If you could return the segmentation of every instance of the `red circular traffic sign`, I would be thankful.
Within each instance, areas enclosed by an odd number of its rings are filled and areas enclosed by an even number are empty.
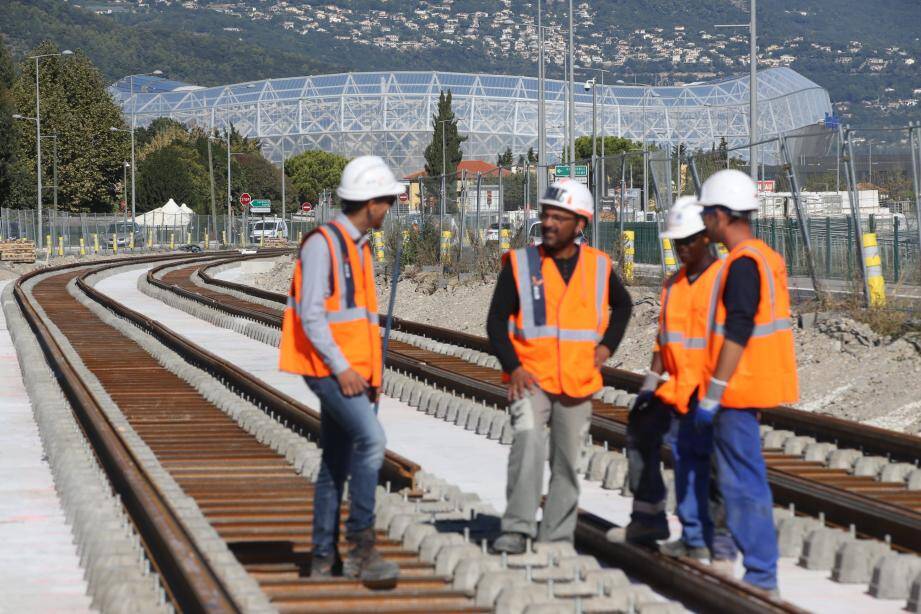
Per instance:
[[[243,193],[240,197],[240,204],[244,206],[249,206],[252,201],[252,196],[248,193]]]
[[[405,192],[399,195],[399,201],[404,203],[409,201],[409,196]]]
[[[310,202],[306,202],[302,203],[301,208],[303,212],[309,212],[312,210],[312,206]]]

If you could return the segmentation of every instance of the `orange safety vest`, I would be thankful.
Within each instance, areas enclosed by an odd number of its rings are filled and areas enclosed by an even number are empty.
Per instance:
[[[736,246],[725,259],[725,272],[719,283],[719,299],[716,305],[714,324],[709,348],[706,377],[711,377],[716,368],[720,352],[723,346],[726,311],[723,298],[729,268],[733,262],[741,258],[751,258],[757,265],[760,277],[760,299],[754,319],[754,328],[737,368],[729,380],[721,401],[722,406],[730,408],[769,408],[798,401],[798,382],[785,261],[782,257],[761,240],[749,239]]]
[[[528,247],[507,252],[504,256],[510,263],[519,296],[519,310],[509,321],[509,337],[523,368],[536,377],[542,391],[581,399],[590,396],[602,388],[601,373],[594,365],[594,351],[608,325],[609,317],[609,282],[612,264],[607,254],[583,244],[579,249],[577,265],[568,284],[564,282],[553,259],[545,255],[541,247]]]
[[[330,253],[330,294],[325,301],[327,317],[334,341],[352,368],[374,386],[381,386],[382,352],[378,319],[372,255],[367,242],[360,248],[349,236],[345,228],[335,221],[315,229],[326,239]],[[304,332],[300,315],[302,268],[304,264],[299,257],[296,262],[286,308],[283,317],[279,364],[280,370],[313,377],[328,377],[331,372]],[[312,234],[309,233],[302,241],[301,247]],[[363,253],[363,260],[360,256],[359,248]]]
[[[679,413],[686,414],[689,410],[688,402],[695,389],[702,384],[708,356],[707,345],[718,295],[720,280],[723,273],[723,263],[717,259],[691,284],[688,279],[686,267],[682,268],[666,282],[662,290],[658,332],[655,349],[659,354],[669,378],[658,387],[655,394],[662,401],[675,407]]]

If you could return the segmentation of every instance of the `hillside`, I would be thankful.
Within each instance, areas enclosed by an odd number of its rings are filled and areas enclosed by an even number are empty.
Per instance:
[[[343,0],[333,5],[326,0],[279,1],[233,0],[216,4],[187,0],[181,5],[147,4],[132,0],[96,0],[82,7],[59,0],[8,0],[0,4],[0,29],[18,57],[43,39],[52,39],[62,47],[82,47],[111,81],[131,72],[163,70],[169,77],[203,85],[345,70],[429,69],[535,74],[535,3],[524,0]],[[762,0],[759,4],[760,66],[790,66],[828,89],[843,118],[860,125],[903,124],[919,116],[921,46],[917,0]],[[748,72],[747,29],[716,29],[714,24],[747,22],[746,2],[735,0],[608,0],[602,3],[577,3],[577,62],[583,66],[605,67],[627,82],[676,84]],[[546,2],[548,75],[560,77],[565,50],[566,2]]]

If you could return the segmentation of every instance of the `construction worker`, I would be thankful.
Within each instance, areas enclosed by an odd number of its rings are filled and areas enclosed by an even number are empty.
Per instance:
[[[509,459],[507,483],[507,507],[501,523],[502,534],[493,544],[494,551],[515,554],[525,552],[529,538],[544,541],[573,541],[579,491],[577,464],[591,417],[591,396],[603,386],[599,367],[616,351],[626,328],[632,307],[630,296],[617,276],[607,254],[576,241],[593,215],[594,205],[590,191],[580,183],[565,178],[551,185],[540,200],[542,244],[505,253],[487,318],[487,332],[494,352],[501,364],[508,391],[514,436]],[[536,519],[542,492],[547,440],[544,426],[550,425],[550,483],[539,534]]]
[[[384,560],[375,548],[374,514],[376,485],[385,450],[385,434],[371,406],[381,382],[382,362],[372,255],[368,242],[368,230],[380,228],[388,211],[404,189],[381,158],[364,155],[346,164],[337,193],[342,202],[342,214],[303,237],[283,320],[280,354],[280,369],[301,375],[320,402],[322,460],[314,495],[312,577],[330,577],[338,567],[339,515],[344,485],[349,480],[350,510],[345,526],[349,551],[342,562],[341,575],[373,583],[396,580],[399,570],[396,564]]]
[[[722,242],[729,250],[718,283],[714,324],[711,330],[701,397],[693,412],[695,424],[704,432],[712,430],[717,484],[725,506],[726,523],[743,556],[744,580],[750,584],[776,594],[778,549],[772,515],[772,498],[760,445],[759,416],[761,411],[798,401],[798,384],[785,261],[782,257],[753,235],[749,216],[758,208],[756,184],[743,172],[728,169],[713,174],[701,187],[700,201],[707,234],[711,241]]]
[[[666,509],[666,490],[660,469],[661,445],[667,438],[673,454],[677,510],[683,528],[681,538],[658,547],[666,555],[705,559],[734,560],[735,548],[727,533],[718,531],[716,537],[709,512],[711,457],[712,442],[710,434],[696,430],[688,409],[702,381],[707,354],[711,307],[715,300],[714,291],[722,263],[712,253],[696,197],[685,196],[678,199],[670,211],[661,237],[673,241],[682,267],[663,284],[659,325],[651,364],[628,418],[628,480],[634,497],[631,521],[626,527],[609,530],[608,539],[617,542],[624,541],[651,546],[669,537]]]

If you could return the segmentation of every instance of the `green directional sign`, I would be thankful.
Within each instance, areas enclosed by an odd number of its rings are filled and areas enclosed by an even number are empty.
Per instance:
[[[574,179],[581,183],[587,183],[588,173],[588,165],[577,165],[571,166],[567,164],[559,164],[551,168],[550,175],[551,182],[552,181],[558,178],[566,178],[570,177],[570,169],[574,169]]]
[[[267,199],[253,199],[250,204],[250,212],[254,214],[266,214],[271,212],[271,201]]]

